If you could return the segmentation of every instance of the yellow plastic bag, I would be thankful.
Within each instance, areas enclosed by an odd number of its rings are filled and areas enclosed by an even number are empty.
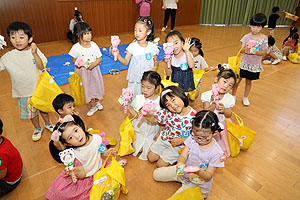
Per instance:
[[[168,199],[169,200],[204,200],[201,190],[199,186],[195,186],[197,187],[192,187],[185,190],[175,195]]]
[[[287,12],[285,12],[286,16],[285,17],[294,21],[297,21],[298,17],[298,16],[292,14]]]
[[[121,189],[123,194],[127,194],[128,193],[128,189],[126,187],[126,179],[124,169],[115,159],[115,157],[112,157],[112,161],[111,162],[108,166],[104,167],[107,162],[108,158],[110,157],[111,153],[110,153],[103,164],[101,169],[93,176],[93,184],[90,193],[90,200],[94,200],[107,199],[115,200],[119,199],[120,191]]]
[[[70,78],[68,78],[70,85],[70,91],[71,95],[74,99],[75,105],[77,106],[81,105],[85,103],[85,97],[83,85],[81,80],[79,72],[76,71],[76,67],[75,66],[74,73]]]
[[[129,114],[122,123],[119,129],[119,132],[121,139],[118,150],[118,154],[119,156],[123,156],[128,155],[134,152],[135,152],[135,150],[132,146],[132,144],[136,139],[134,133],[134,129],[131,122],[135,117],[134,117],[131,119],[129,119]]]
[[[300,55],[297,53],[292,53],[288,55],[288,60],[289,58],[290,62],[297,64],[299,64],[300,62]]]
[[[240,72],[239,67],[242,59],[244,55],[244,53],[241,57],[240,54],[240,53],[242,49],[240,49],[237,54],[236,56],[228,57],[228,60],[229,68],[233,70],[238,76],[239,79]]]
[[[55,111],[52,105],[52,102],[57,95],[63,93],[63,92],[50,75],[47,71],[43,62],[44,68],[44,72],[38,72],[40,73],[38,82],[35,90],[33,95],[28,103],[28,107],[30,108],[30,105],[39,110],[45,112],[55,112]]]
[[[240,150],[248,150],[251,145],[253,142],[256,135],[256,132],[244,126],[244,123],[241,117],[239,117],[236,113],[232,112],[236,118],[238,122],[238,125],[231,122],[226,119],[226,125],[228,134],[228,138],[230,147],[231,155],[232,157],[236,157],[239,154]]]
[[[165,80],[161,80],[161,83],[164,87],[165,88],[169,86],[179,86],[179,83],[175,83],[170,80],[164,79]],[[159,92],[159,96],[162,90],[162,87]]]

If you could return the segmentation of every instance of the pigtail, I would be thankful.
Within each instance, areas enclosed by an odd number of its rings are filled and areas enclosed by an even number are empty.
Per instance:
[[[60,150],[54,145],[54,141],[52,139],[49,143],[49,150],[51,155],[53,159],[59,163],[63,163],[62,162],[60,158],[59,153],[63,151],[61,150]]]

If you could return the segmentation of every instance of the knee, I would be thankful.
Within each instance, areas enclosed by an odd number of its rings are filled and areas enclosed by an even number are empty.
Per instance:
[[[159,158],[159,156],[155,154],[151,151],[150,151],[147,156],[149,162],[152,163],[158,160]]]
[[[160,158],[157,162],[156,165],[157,168],[166,167],[170,166],[168,165],[170,164],[166,162]]]

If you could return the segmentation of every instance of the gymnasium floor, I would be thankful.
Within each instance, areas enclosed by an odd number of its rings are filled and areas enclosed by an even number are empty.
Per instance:
[[[252,88],[249,98],[251,103],[251,107],[244,107],[241,102],[244,90],[244,82],[241,83],[238,92],[236,105],[233,110],[242,117],[246,126],[258,132],[249,152],[241,152],[238,157],[227,159],[224,169],[218,169],[215,175],[209,200],[246,200],[275,199],[291,200],[300,198],[300,138],[299,129],[300,109],[297,105],[300,98],[300,74],[299,65],[286,61],[275,65],[264,65],[264,71],[261,75],[261,79],[253,82]],[[7,72],[3,70],[0,74],[0,117],[4,123],[4,136],[8,137],[21,153],[24,165],[22,181],[15,191],[0,200],[39,199],[45,199],[44,193],[55,178],[64,168],[63,164],[58,164],[51,158],[48,148],[51,133],[45,130],[40,142],[31,142],[33,127],[29,120],[20,120],[16,100],[11,98],[11,87],[10,78]],[[239,40],[250,31],[249,27],[230,26],[222,27],[214,27],[197,25],[176,27],[186,37],[198,37],[202,42],[206,61],[211,66],[227,62],[227,57],[235,55],[241,46]],[[125,169],[129,194],[120,196],[120,200],[158,200],[167,199],[180,187],[180,183],[157,183],[152,178],[152,172],[156,166],[146,161],[142,161],[132,156],[126,156],[128,163]],[[104,75],[106,94],[102,103],[105,109],[90,117],[85,117],[89,107],[85,105],[77,108],[87,127],[104,130],[109,137],[116,137],[119,141],[118,129],[125,117],[122,107],[118,104],[117,100],[122,88],[127,87],[126,71],[122,71],[119,75]],[[37,44],[46,57],[67,53],[73,45],[66,41]],[[205,75],[201,88],[201,92],[209,90],[217,72],[211,72]],[[289,28],[276,28],[275,36],[277,46],[281,48],[282,41],[288,34]],[[100,47],[110,46],[110,36],[93,38]],[[120,34],[121,43],[130,43],[133,39],[133,33]],[[189,104],[196,110],[202,110],[202,103],[199,99]],[[157,28],[157,36],[161,38],[160,44],[163,43],[166,33],[162,33]],[[53,124],[57,121],[58,115],[51,112],[50,117]],[[69,94],[69,85],[64,85],[60,88]],[[1,56],[9,49],[0,52]],[[266,33],[266,28],[262,31]]]

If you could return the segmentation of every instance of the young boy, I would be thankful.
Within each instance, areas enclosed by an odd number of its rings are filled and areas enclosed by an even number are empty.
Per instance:
[[[53,107],[57,113],[58,113],[60,117],[59,116],[59,121],[65,117],[67,115],[71,115],[75,114],[78,115],[78,114],[75,109],[75,107],[74,98],[67,94],[63,93],[56,96],[52,103]]]
[[[7,138],[1,136],[3,131],[3,124],[0,118],[0,197],[12,191],[17,187],[21,180],[22,174],[22,170],[23,164],[22,159],[19,152],[18,151]]]
[[[39,123],[39,111],[33,108],[29,109],[27,104],[34,92],[39,78],[39,74],[38,69],[42,70],[44,68],[42,60],[46,66],[47,60],[43,53],[38,49],[36,44],[32,42],[33,40],[32,31],[29,25],[23,22],[13,22],[8,26],[7,31],[10,41],[13,45],[14,49],[4,54],[0,60],[0,71],[4,70],[6,69],[9,73],[11,78],[12,86],[12,97],[18,99],[18,105],[21,119],[31,119],[32,124],[35,128],[32,138],[33,141],[38,141],[41,137],[43,129],[41,127]],[[49,122],[49,118],[48,113],[40,112],[40,113],[45,123],[45,128],[52,132],[54,126]]]
[[[266,54],[264,55],[263,59],[263,64],[273,64],[273,65],[277,64],[281,61],[283,57],[281,52],[277,47],[275,44],[275,40],[274,37],[270,36],[268,38],[268,49]]]
[[[268,29],[269,35],[273,36],[274,32],[274,30],[276,27],[276,21],[280,18],[281,18],[283,14],[285,11],[283,10],[280,16],[278,15],[279,9],[279,7],[273,7],[272,9],[272,13],[269,17],[268,25]]]

